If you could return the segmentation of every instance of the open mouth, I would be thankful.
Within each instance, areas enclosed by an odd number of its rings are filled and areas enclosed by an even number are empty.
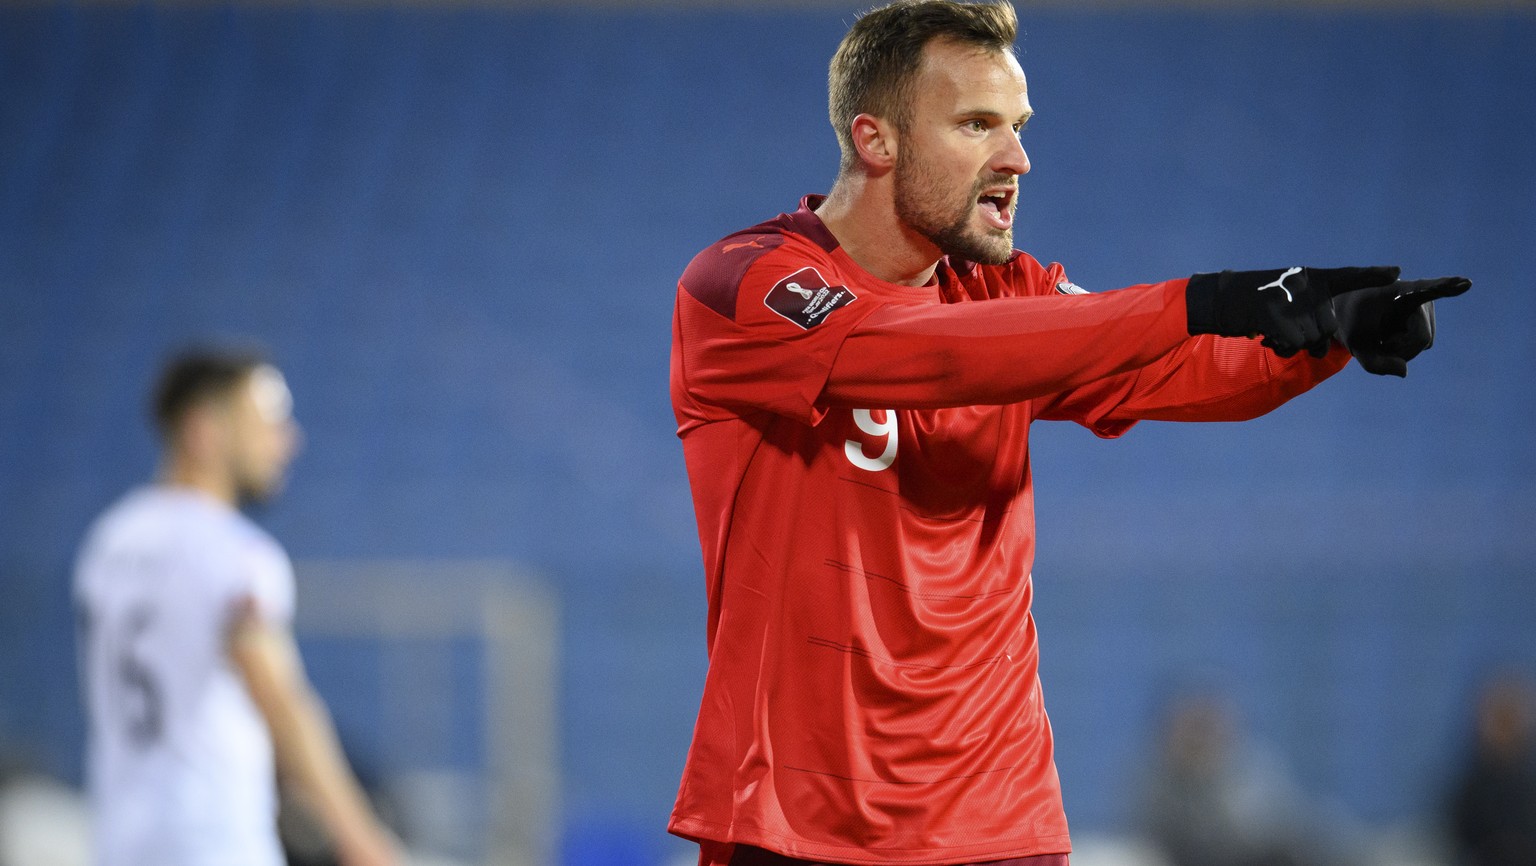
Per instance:
[[[996,187],[983,191],[978,197],[978,203],[984,220],[995,229],[1006,230],[1012,228],[1013,208],[1017,190],[1012,186],[1006,187]]]

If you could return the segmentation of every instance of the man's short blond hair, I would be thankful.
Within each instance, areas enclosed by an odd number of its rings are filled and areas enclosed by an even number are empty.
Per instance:
[[[830,120],[837,134],[845,172],[857,162],[851,131],[852,120],[862,113],[888,119],[904,132],[910,120],[913,83],[921,64],[923,48],[931,41],[942,39],[987,50],[1012,51],[1017,31],[1017,13],[1007,0],[966,4],[949,0],[900,0],[862,15],[845,36],[831,61],[828,79]]]

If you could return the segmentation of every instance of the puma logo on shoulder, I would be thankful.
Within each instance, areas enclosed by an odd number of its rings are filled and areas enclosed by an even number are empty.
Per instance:
[[[727,244],[721,247],[721,252],[731,252],[738,249],[749,248],[764,249],[763,245],[759,239],[754,239],[748,242],[740,242]]]

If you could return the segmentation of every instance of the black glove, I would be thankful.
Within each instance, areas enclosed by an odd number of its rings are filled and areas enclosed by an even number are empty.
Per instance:
[[[1339,327],[1337,335],[1366,371],[1379,375],[1407,376],[1407,362],[1433,345],[1435,329],[1433,300],[1460,295],[1470,288],[1471,281],[1459,276],[1434,279],[1394,282],[1386,286],[1345,290],[1334,297],[1333,304]]]
[[[1338,326],[1332,302],[1334,296],[1347,291],[1385,286],[1396,280],[1400,269],[1391,267],[1320,269],[1299,267],[1285,270],[1235,271],[1195,274],[1190,278],[1186,292],[1189,333],[1228,336],[1264,336],[1263,344],[1286,359],[1305,349],[1317,358],[1325,355]]]

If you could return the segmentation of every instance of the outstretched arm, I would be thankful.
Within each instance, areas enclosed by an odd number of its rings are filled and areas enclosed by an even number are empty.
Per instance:
[[[228,638],[228,653],[271,733],[279,769],[292,778],[304,792],[330,836],[343,866],[393,866],[400,862],[395,842],[374,816],[355,777],[347,765],[328,712],[308,682],[291,632],[262,620],[251,604],[236,613]]]
[[[1095,294],[1057,294],[1064,283],[1059,268],[1044,269],[1022,253],[1008,270],[982,275],[963,289],[973,300],[936,304],[927,299],[897,300],[825,284],[817,267],[837,268],[838,264],[779,245],[746,261],[729,262],[712,252],[696,258],[682,278],[674,319],[673,398],[680,425],[707,423],[747,409],[767,411],[815,425],[831,406],[919,409],[1008,404],[1042,399],[1134,373],[1188,344],[1217,345],[1216,337],[1262,336],[1263,340],[1234,342],[1290,360],[1304,351],[1315,358],[1327,356],[1338,327],[1331,299],[1340,292],[1392,283],[1397,268],[1291,269],[1268,271],[1224,271]],[[799,278],[824,288],[803,310],[780,294],[800,289]]]

